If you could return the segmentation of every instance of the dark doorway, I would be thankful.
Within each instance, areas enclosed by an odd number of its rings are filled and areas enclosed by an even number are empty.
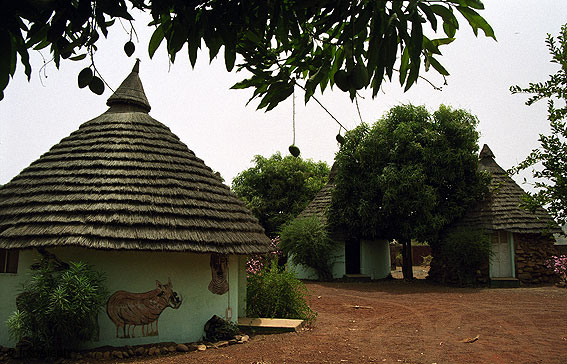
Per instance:
[[[355,239],[345,241],[345,262],[346,274],[360,274],[360,240]]]

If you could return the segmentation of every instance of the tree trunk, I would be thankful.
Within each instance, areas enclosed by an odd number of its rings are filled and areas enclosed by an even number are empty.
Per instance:
[[[403,277],[405,281],[413,280],[412,256],[411,241],[412,240],[408,239],[406,240],[401,240],[402,248],[403,264],[402,269]]]

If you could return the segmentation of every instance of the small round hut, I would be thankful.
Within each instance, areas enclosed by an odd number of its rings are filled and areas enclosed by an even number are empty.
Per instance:
[[[204,324],[214,314],[234,321],[245,313],[246,255],[267,252],[270,242],[257,220],[216,174],[164,125],[149,115],[150,107],[139,77],[139,62],[107,102],[109,109],[101,115],[83,124],[0,189],[0,252],[3,263],[0,278],[0,345],[11,346],[5,321],[15,309],[15,297],[32,264],[42,256],[54,256],[61,261],[84,261],[105,274],[110,293],[122,291],[108,299],[107,313],[99,315],[100,339],[88,346],[112,345],[117,346],[173,341],[197,341],[202,337]],[[161,290],[161,295],[172,295],[169,308],[165,307],[149,322],[126,318],[123,312],[131,302],[143,311],[144,300],[140,294]]]
[[[469,210],[451,227],[464,227],[481,230],[490,236],[491,250],[491,257],[484,267],[479,272],[479,281],[488,282],[493,286],[517,286],[521,283],[541,283],[550,282],[555,279],[554,273],[546,264],[547,260],[555,253],[553,233],[560,231],[547,211],[540,207],[534,211],[521,208],[522,198],[525,192],[508,174],[505,170],[496,163],[494,155],[488,145],[484,145],[479,155],[479,170],[488,172],[491,176],[490,193]],[[436,281],[457,282],[457,277],[443,269],[444,263],[434,258],[429,274],[431,279]]]

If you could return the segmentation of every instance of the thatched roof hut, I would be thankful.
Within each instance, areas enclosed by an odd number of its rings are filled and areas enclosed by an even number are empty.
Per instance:
[[[549,214],[541,207],[531,211],[521,208],[522,197],[526,193],[495,161],[495,156],[488,146],[484,145],[479,155],[479,170],[488,172],[492,177],[489,189],[489,194],[466,212],[464,216],[453,224],[449,229],[463,227],[475,229],[482,231],[490,237],[491,255],[489,260],[478,269],[476,279],[481,282],[491,281],[491,285],[513,287],[523,283],[535,283],[550,282],[555,279],[553,271],[547,267],[547,260],[556,252],[553,246],[554,240],[552,234],[560,231]],[[431,264],[429,276],[432,280],[451,282],[458,282],[457,273],[449,268],[448,259],[441,249],[433,253],[434,259]]]
[[[494,154],[485,143],[479,155],[479,170],[488,172],[492,177],[489,196],[467,212],[458,225],[467,226],[481,229],[488,232],[503,230],[514,233],[529,234],[539,234],[543,232],[556,233],[559,229],[547,211],[539,207],[534,212],[521,208],[522,197],[526,192],[509,176],[507,172],[496,163]]]
[[[316,195],[313,199],[306,207],[298,216],[300,218],[315,216],[319,218],[322,223],[327,224],[327,214],[331,204],[332,196],[332,192],[335,186],[334,181],[336,174],[336,166],[334,163],[330,172],[328,181],[326,185],[322,187],[320,191]]]
[[[246,254],[266,252],[270,242],[257,220],[238,198],[221,182],[220,178],[164,125],[149,115],[150,107],[138,75],[138,62],[133,70],[107,102],[109,109],[101,115],[81,125],[79,129],[65,138],[0,189],[0,249],[64,246],[76,246],[97,249],[163,251],[184,251],[201,253]]]

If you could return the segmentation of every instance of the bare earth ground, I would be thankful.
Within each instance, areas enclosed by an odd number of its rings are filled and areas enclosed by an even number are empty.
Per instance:
[[[422,280],[409,283],[397,280],[366,283],[306,283],[311,295],[312,308],[319,313],[313,326],[297,333],[253,336],[248,344],[160,357],[111,361],[116,363],[173,364],[239,363],[250,364],[337,363],[362,363],[471,364],[530,363],[567,364],[567,290],[550,286],[512,289],[458,288],[433,285]]]

